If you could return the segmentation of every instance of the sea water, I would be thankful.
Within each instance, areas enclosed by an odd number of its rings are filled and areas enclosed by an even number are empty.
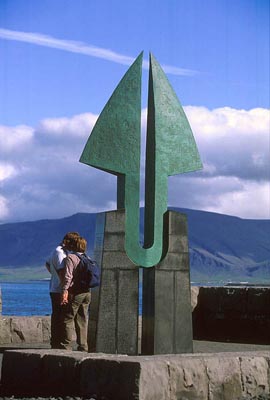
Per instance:
[[[0,286],[2,294],[2,315],[30,316],[31,315],[51,315],[51,305],[49,293],[49,281],[31,281],[29,282],[6,282],[0,283]]]
[[[51,305],[49,293],[49,280],[44,281],[16,282],[0,282],[0,289],[2,292],[2,315],[30,316],[33,315],[51,315]],[[140,281],[139,292],[139,313],[141,316],[142,310],[142,290],[141,283]],[[214,283],[209,282],[203,285],[206,286],[223,286],[224,282]],[[200,284],[192,282],[191,285],[200,285]]]
[[[2,315],[16,316],[47,315],[51,315],[51,305],[49,293],[49,281],[32,281],[30,282],[0,282],[0,288],[2,292]],[[141,314],[141,286],[140,284],[139,305],[139,314]]]

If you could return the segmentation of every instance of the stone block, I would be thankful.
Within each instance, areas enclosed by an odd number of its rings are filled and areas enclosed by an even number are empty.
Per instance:
[[[111,233],[117,232],[117,233],[121,232],[124,233],[125,231],[125,210],[117,210],[117,212],[113,211],[104,213],[106,214],[106,229],[105,227],[106,232]]]
[[[105,396],[110,399],[116,398],[119,400],[128,400],[139,399],[139,385],[140,371],[141,369],[139,360],[138,362],[127,361],[127,359],[113,357],[113,359],[88,359],[83,362],[81,366],[81,381],[80,385],[81,389],[81,393],[84,397],[88,397],[93,394],[100,396]]]
[[[220,299],[221,295],[220,288],[216,287],[211,287],[210,290],[206,287],[201,287],[200,290],[199,302],[198,306],[203,311],[200,311],[204,313],[219,312],[223,310],[220,307]]]
[[[246,398],[259,398],[270,394],[269,385],[269,356],[268,358],[256,356],[252,357],[240,357],[240,363],[243,389],[243,393]]]
[[[107,251],[103,253],[103,258],[102,269],[106,270],[107,269],[129,269],[127,270],[134,269],[138,269],[138,267],[134,265],[131,261],[127,256],[125,252],[118,251],[112,252]]]
[[[198,300],[200,288],[197,286],[191,286],[191,304],[192,310],[193,312],[195,308],[196,308],[198,304]]]
[[[43,343],[48,343],[50,342],[51,330],[51,317],[42,317],[42,327]]]
[[[270,316],[270,289],[268,288],[248,288],[247,291],[247,300],[246,298],[247,306],[247,313],[250,315],[256,315],[257,317],[262,316],[265,318],[265,316]]]
[[[97,341],[96,348],[98,352],[128,354],[137,354],[138,322],[138,270],[109,270],[103,271],[102,284],[99,308],[100,312],[97,325]]]
[[[47,349],[45,350],[8,350],[4,352],[2,367],[2,377],[1,381],[3,388],[3,392],[8,395],[30,396],[53,395],[59,395],[80,394],[80,389],[79,383],[80,381],[80,363],[85,358],[92,357],[89,353],[76,352],[61,350],[55,350]]]
[[[171,394],[170,400],[187,399],[197,400],[208,399],[208,378],[205,365],[203,359],[198,358],[178,357],[171,357],[168,362],[168,366],[170,378]]]
[[[117,334],[117,352],[120,354],[138,354],[138,300],[138,268],[130,271],[124,270],[119,270],[118,279],[118,305],[117,325],[118,329]]]
[[[110,252],[114,252],[119,251],[125,253],[125,237],[124,233],[120,232],[116,232],[108,233],[106,232],[104,236],[104,251]]]
[[[229,313],[233,316],[234,315],[239,315],[239,313],[244,314],[247,312],[247,299],[248,289],[246,288],[230,288],[222,287],[219,291],[219,306],[221,310],[225,313]]]
[[[24,342],[29,343],[43,343],[43,325],[41,317],[11,317],[11,325],[10,323],[11,331],[11,343],[20,343]]]
[[[116,308],[117,304],[117,279],[115,271],[110,270],[104,271],[103,269],[102,276],[102,286],[100,290],[101,295],[99,301],[99,314],[97,323],[97,327],[96,348],[98,352],[101,351],[107,353],[114,353],[116,346],[116,339],[115,334],[117,326],[116,325],[117,322],[115,317],[117,312]],[[90,310],[91,313],[91,307]]]
[[[12,339],[11,335],[10,322],[10,317],[6,317],[2,316],[1,318],[0,316],[0,344],[7,344],[11,343]]]
[[[99,249],[102,261],[102,276],[97,307],[98,312],[95,313],[96,323],[96,347],[93,342],[89,337],[90,348],[95,348],[99,352],[127,354],[137,354],[138,342],[138,314],[139,268],[132,263],[127,256],[124,249],[124,243],[125,215],[123,210],[104,213],[103,230],[104,228],[104,243],[103,248]],[[99,228],[99,235],[102,236],[101,222]],[[90,316],[90,321],[95,322]]]
[[[80,393],[80,367],[82,360],[88,357],[88,353],[65,351],[58,350],[58,351],[45,354],[42,360],[42,375],[40,381],[41,382],[40,389],[40,393],[48,395],[61,396]]]
[[[170,234],[169,237],[169,241],[168,252],[177,253],[188,253],[188,241],[187,236],[174,234]]]
[[[199,291],[198,295],[194,292],[193,301],[197,303],[193,310],[193,331],[195,340],[201,340],[224,341],[248,343],[261,344],[268,344],[270,339],[270,289],[258,287],[236,287],[202,287],[196,289],[196,293]]]
[[[175,211],[169,211],[168,220],[168,231],[169,235],[177,235],[186,236],[187,232],[187,220],[186,215]]]
[[[8,394],[24,396],[22,395],[30,395],[38,393],[42,383],[41,379],[42,375],[42,358],[45,352],[41,350],[40,351],[36,350],[32,352],[28,350],[6,350],[3,357],[1,382],[4,388],[4,392]]]
[[[152,268],[144,269],[143,274],[142,340],[142,354],[176,354],[192,352],[192,318],[190,298],[190,289],[189,258],[187,250],[180,241],[187,243],[186,219],[184,215],[179,214],[175,212],[168,211],[164,219],[165,221],[164,230],[168,232],[174,232],[167,237],[168,243],[168,252],[162,261],[156,266]]]
[[[263,352],[200,354],[141,356],[129,356],[94,354],[56,350],[18,350],[5,352],[3,358],[2,388],[1,395],[31,396],[35,397],[42,396],[78,396],[88,398],[93,394],[110,399],[125,400],[221,400],[268,399],[270,394],[269,383],[269,370],[270,352]]]
[[[173,392],[172,389],[172,382],[169,369],[167,360],[163,359],[153,358],[149,357],[142,360],[140,367],[141,367],[139,383],[139,400],[165,400],[172,399]]]
[[[175,274],[175,311],[176,315],[174,328],[176,337],[175,338],[175,349],[174,353],[178,354],[183,353],[193,353],[193,343],[192,312],[190,298],[190,285],[189,274],[183,271],[177,271]]]
[[[98,312],[99,304],[100,286],[91,290],[91,302],[89,310],[88,335],[88,349],[93,352],[96,351],[96,340],[97,328]],[[101,269],[102,267],[103,250],[104,240],[105,214],[105,213],[98,213],[96,217],[95,237],[94,254],[94,258],[100,267]],[[101,274],[102,276],[102,269]]]
[[[156,269],[161,270],[180,270],[185,271],[189,273],[189,257],[188,253],[168,253],[164,259],[156,266]]]
[[[211,400],[221,399],[225,400],[240,399],[242,395],[242,386],[241,377],[240,362],[238,357],[231,357],[229,358],[221,357],[217,357],[205,358],[205,364],[209,381],[209,394],[208,399]]]

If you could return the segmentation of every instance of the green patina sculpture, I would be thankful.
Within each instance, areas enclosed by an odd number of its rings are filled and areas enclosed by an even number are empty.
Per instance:
[[[118,177],[117,188],[117,207],[126,209],[126,227],[125,248],[128,256],[137,266],[153,267],[167,254],[163,244],[163,217],[167,209],[167,200],[168,176],[197,170],[202,168],[198,150],[188,121],[176,95],[160,66],[151,53],[150,56],[146,156],[145,189],[145,221],[144,246],[140,245],[140,233],[139,228],[140,218],[139,199],[140,186],[141,99],[141,82],[143,53],[141,53],[126,73],[113,93],[100,115],[87,142],[80,159],[81,162],[113,174]]]

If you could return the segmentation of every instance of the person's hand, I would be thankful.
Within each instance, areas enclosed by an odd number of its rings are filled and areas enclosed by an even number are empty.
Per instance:
[[[61,297],[61,303],[59,304],[64,305],[68,304],[68,291],[66,290],[62,292]]]

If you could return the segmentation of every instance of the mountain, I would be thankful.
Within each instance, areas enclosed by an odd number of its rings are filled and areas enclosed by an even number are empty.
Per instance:
[[[236,217],[208,212],[184,209],[176,209],[186,214],[188,219],[190,257],[191,273],[191,279],[199,281],[208,277],[209,280],[229,280],[238,279],[252,280],[252,278],[261,281],[270,281],[270,220],[259,220],[243,219]]]
[[[252,220],[208,212],[187,209],[171,208],[176,211],[186,214],[188,219],[188,229],[190,256],[191,279],[195,281],[242,280],[251,281],[257,280],[261,282],[270,281],[270,220]],[[87,239],[89,255],[93,252],[95,229],[96,214],[84,213],[79,213],[69,217],[55,220],[42,220],[31,222],[10,223],[0,225],[0,281],[5,278],[12,279],[14,272],[20,271],[21,276],[26,276],[26,268],[28,272],[27,277],[34,276],[33,271],[38,268],[42,276],[45,276],[44,262],[54,248],[68,231],[77,231]]]
[[[66,218],[51,220],[42,220],[31,222],[8,223],[0,225],[0,267],[14,267],[12,268],[39,266],[44,265],[45,260],[51,253],[54,248],[60,243],[66,232],[73,231],[77,231],[86,238],[89,244],[89,249],[91,252],[94,241],[96,214],[79,213]]]

